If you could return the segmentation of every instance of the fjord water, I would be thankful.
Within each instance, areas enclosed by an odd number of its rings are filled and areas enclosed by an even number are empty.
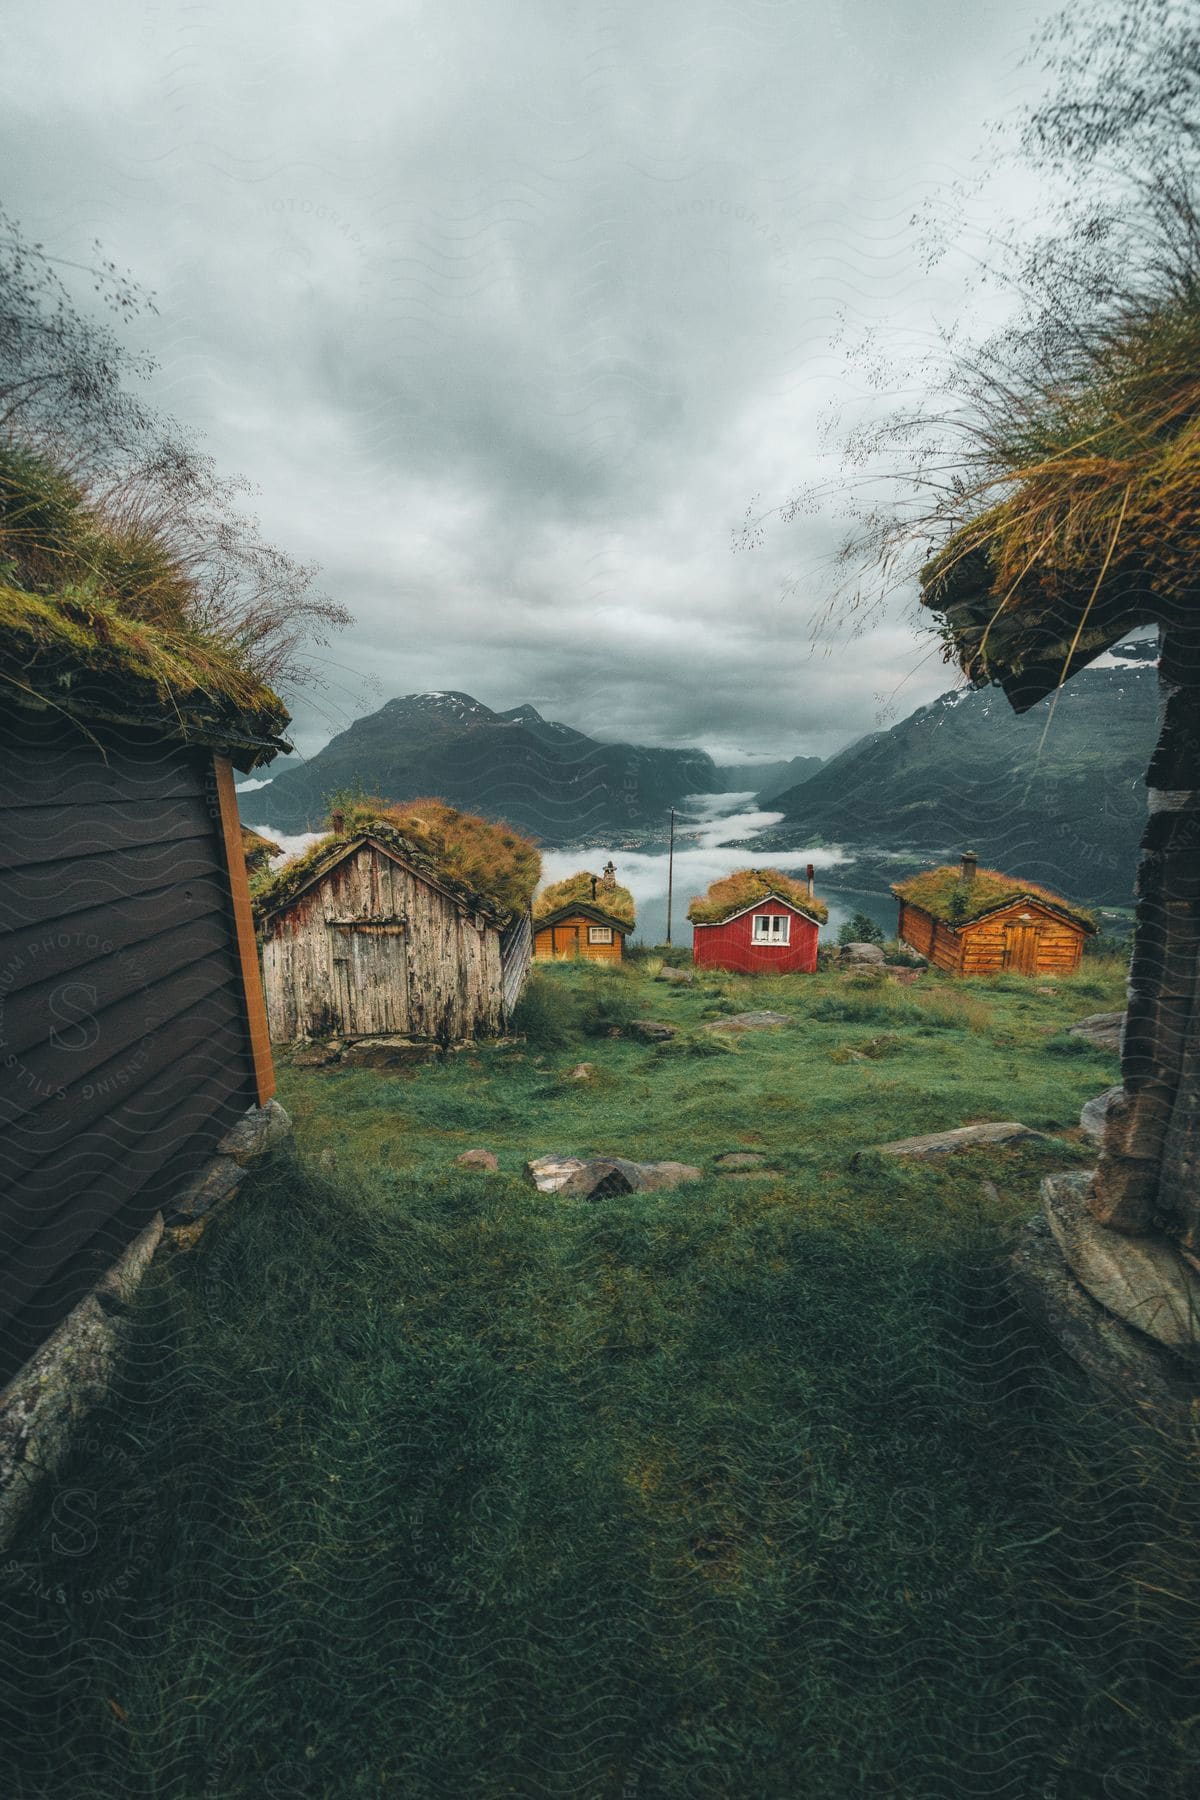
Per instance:
[[[815,865],[817,895],[829,906],[829,918],[821,937],[835,940],[840,924],[858,910],[868,914],[891,937],[896,928],[896,901],[888,894],[822,887],[822,871],[834,872],[845,859],[837,849],[754,852],[752,839],[781,819],[782,814],[755,809],[753,791],[690,795],[677,813],[672,920],[673,942],[690,943],[691,930],[686,917],[689,900],[705,891],[711,882],[741,867],[766,865],[802,878],[807,862]],[[616,842],[604,846],[542,851],[545,881],[554,882],[585,866],[599,871],[611,857],[620,882],[633,893],[639,919],[633,941],[652,945],[664,942],[667,922],[668,854],[666,843],[651,850],[624,849]]]

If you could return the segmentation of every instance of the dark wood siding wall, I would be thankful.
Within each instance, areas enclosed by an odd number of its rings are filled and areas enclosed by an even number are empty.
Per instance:
[[[256,1094],[212,754],[105,727],[99,744],[62,716],[15,711],[0,724],[3,790],[0,794],[0,1382],[12,1374],[191,1172]]]

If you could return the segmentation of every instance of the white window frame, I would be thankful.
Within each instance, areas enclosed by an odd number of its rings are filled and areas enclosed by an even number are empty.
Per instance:
[[[588,944],[611,945],[614,940],[613,928],[608,926],[589,924],[588,929]]]
[[[780,914],[755,913],[752,920],[752,944],[756,946],[787,947],[790,943],[790,933],[791,915],[786,913]]]

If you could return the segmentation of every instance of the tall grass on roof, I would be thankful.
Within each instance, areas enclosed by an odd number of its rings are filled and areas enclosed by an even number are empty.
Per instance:
[[[255,890],[255,906],[260,915],[287,903],[348,839],[367,832],[395,848],[469,902],[481,902],[496,914],[508,915],[526,910],[541,874],[541,858],[535,843],[506,824],[463,812],[435,797],[393,804],[377,797],[358,794],[334,796],[327,832],[299,858],[291,860]],[[340,831],[333,830],[334,814],[339,815]]]
[[[76,470],[33,445],[0,440],[0,679],[19,695],[137,720],[159,719],[184,730],[231,725],[262,739],[276,739],[288,720],[287,708],[268,685],[244,640],[205,621],[203,593],[185,557],[149,523],[98,498]]]
[[[980,451],[989,465],[975,485],[979,498],[992,501],[957,529],[924,573],[925,604],[938,610],[966,602],[947,628],[946,647],[970,678],[981,680],[1013,672],[1058,650],[1064,669],[1136,625],[1196,607],[1195,571],[1200,565],[1200,292],[1165,300],[1130,298],[1102,317],[1057,364],[1051,378],[1015,394],[980,434]]]
[[[570,904],[581,903],[593,906],[609,915],[632,930],[636,922],[635,902],[630,891],[619,884],[605,887],[600,876],[583,869],[547,887],[538,894],[534,904],[535,921],[540,920]]]
[[[953,926],[971,922],[1003,905],[1025,898],[1039,900],[1091,931],[1096,931],[1096,921],[1091,913],[1038,884],[1012,877],[992,869],[978,868],[970,883],[963,883],[959,865],[947,865],[922,872],[894,885],[892,891],[899,898]]]
[[[703,897],[692,898],[686,917],[695,924],[716,924],[773,894],[784,900],[818,923],[825,923],[829,911],[822,901],[808,895],[806,884],[771,868],[748,868],[735,871],[712,884]]]

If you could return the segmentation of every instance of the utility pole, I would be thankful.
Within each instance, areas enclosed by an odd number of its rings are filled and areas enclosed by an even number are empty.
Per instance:
[[[675,810],[672,806],[670,814],[670,831],[668,877],[666,943],[669,947],[672,942],[672,913],[673,879],[674,830],[675,822]]]

